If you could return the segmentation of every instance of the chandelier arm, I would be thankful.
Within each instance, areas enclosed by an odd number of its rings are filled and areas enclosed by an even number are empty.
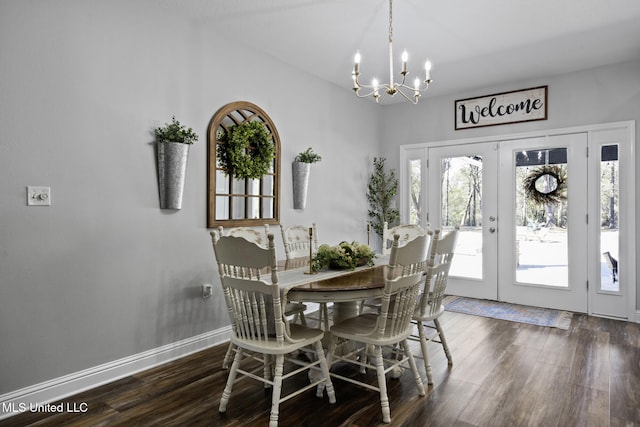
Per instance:
[[[402,81],[398,84],[395,86],[402,87],[406,87],[405,83],[406,77],[408,73],[409,72],[404,72],[400,73],[402,76]]]
[[[413,91],[423,92],[427,90],[428,89],[428,85],[425,86],[421,83],[417,90],[415,87],[416,86],[410,86],[405,84],[401,85],[398,86],[398,89],[401,88],[407,89]]]
[[[360,98],[367,98],[373,95],[374,91],[373,90],[363,95],[358,92],[356,92],[356,96]]]
[[[410,102],[412,102],[414,105],[418,103],[419,93],[416,97],[415,93],[413,97],[410,97],[406,94],[405,94],[403,90],[399,87],[396,93],[400,93],[404,98]]]

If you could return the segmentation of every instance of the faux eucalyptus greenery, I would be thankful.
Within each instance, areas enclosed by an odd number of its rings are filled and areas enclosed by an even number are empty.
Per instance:
[[[173,115],[171,123],[167,123],[162,127],[157,127],[154,132],[157,142],[161,143],[172,142],[187,144],[192,144],[198,140],[198,135],[190,128],[183,126]]]
[[[294,161],[299,162],[306,163],[310,163],[310,164],[318,162],[322,160],[322,157],[316,153],[315,153],[311,147],[309,147],[304,151],[298,154],[294,160]]]

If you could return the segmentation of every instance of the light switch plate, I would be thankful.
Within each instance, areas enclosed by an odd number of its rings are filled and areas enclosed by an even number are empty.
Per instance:
[[[27,206],[51,206],[51,194],[50,187],[46,186],[27,186]]]

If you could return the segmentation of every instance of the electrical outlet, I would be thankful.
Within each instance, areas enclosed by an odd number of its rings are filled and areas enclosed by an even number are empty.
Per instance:
[[[211,297],[213,293],[212,286],[211,284],[203,284],[202,287],[202,297],[203,299],[207,299]]]
[[[46,186],[27,186],[27,206],[51,206],[51,200],[50,187]]]

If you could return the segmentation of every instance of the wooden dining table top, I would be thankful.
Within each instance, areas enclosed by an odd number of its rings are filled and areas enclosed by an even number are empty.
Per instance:
[[[306,264],[300,259],[298,267],[279,271],[279,285],[284,288],[289,301],[319,302],[332,301],[352,301],[381,295],[385,284],[385,274],[388,257],[382,257],[375,258],[373,266],[364,266],[358,267],[353,270],[324,270],[309,275],[308,258]],[[296,265],[290,262],[289,267]]]
[[[338,292],[346,290],[359,289],[372,289],[384,287],[385,282],[384,277],[385,265],[380,265],[365,269],[349,271],[345,271],[339,276],[325,278],[321,275],[314,278],[317,279],[293,288],[299,292],[306,292],[331,291]]]

